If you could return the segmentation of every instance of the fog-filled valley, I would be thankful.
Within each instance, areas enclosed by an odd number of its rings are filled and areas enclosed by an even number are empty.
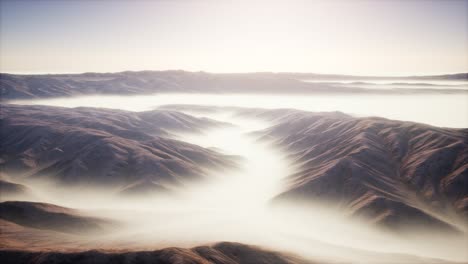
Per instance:
[[[160,75],[170,75],[177,92],[127,95],[80,94],[83,79],[100,77],[86,83],[112,80],[128,91],[141,84],[130,84],[110,74],[88,74],[69,77],[43,76],[8,76],[2,79],[2,94],[7,95],[1,105],[1,139],[0,224],[1,258],[14,263],[46,263],[54,260],[89,263],[183,263],[464,263],[468,258],[466,250],[468,227],[468,118],[466,89],[404,91],[385,94],[369,91],[266,94],[258,91],[246,92],[242,89],[233,93],[186,91],[186,79],[173,77],[181,74],[200,79],[200,84],[225,82],[226,76],[164,72],[151,77],[153,87],[156,80],[167,83]],[[278,82],[278,76],[267,74],[269,81],[229,76],[229,85],[267,83]],[[439,76],[418,80],[403,87],[432,81],[436,85],[466,85],[461,77],[456,84],[436,83],[445,79]],[[309,77],[298,74],[293,76],[303,84]],[[143,72],[120,74],[130,76],[153,75]],[[318,78],[314,85],[321,89],[322,82]],[[291,73],[283,85],[290,85]],[[50,95],[52,90],[67,92]],[[35,96],[25,96],[25,89]],[[346,79],[334,78],[333,83]]]

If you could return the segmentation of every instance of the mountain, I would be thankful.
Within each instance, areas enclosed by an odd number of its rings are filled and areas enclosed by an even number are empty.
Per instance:
[[[339,112],[309,112],[292,109],[273,109],[180,105],[165,105],[163,109],[203,113],[209,111],[229,111],[240,117],[246,117],[264,120],[272,124],[269,128],[251,133],[261,140],[270,141],[279,146],[285,151],[298,169],[286,178],[284,191],[274,198],[274,203],[290,202],[323,203],[336,207],[350,215],[357,217],[363,217],[384,228],[394,230],[417,230],[431,227],[435,230],[468,231],[468,129],[440,128],[418,123],[398,121],[375,117],[358,118]]]
[[[0,219],[22,226],[38,229],[54,231],[75,234],[81,234],[103,232],[108,229],[113,225],[111,221],[101,219],[93,217],[87,216],[77,210],[44,203],[23,202],[15,201],[0,202]],[[4,232],[3,227],[1,232]],[[3,242],[7,242],[5,239]]]
[[[397,121],[374,117],[364,118],[356,118],[340,113],[312,113],[293,110],[254,110],[249,114],[272,120],[276,125],[257,133],[261,138],[272,140],[287,150],[298,167],[298,171],[288,177],[286,190],[274,199],[278,201],[291,200],[322,201],[332,203],[353,215],[365,217],[380,225],[393,229],[397,229],[410,227],[414,229],[432,227],[444,229],[458,228],[467,232],[468,206],[468,129],[439,128],[417,123]]]
[[[461,89],[427,89],[423,91],[416,89],[373,89],[342,87],[330,84],[321,84],[304,82],[305,79],[349,78],[354,79],[390,79],[386,77],[371,77],[336,75],[327,75],[304,73],[231,73],[217,74],[202,72],[170,71],[140,71],[138,72],[101,73],[29,75],[0,74],[0,98],[4,100],[59,97],[106,94],[123,95],[137,94],[170,93],[286,93],[302,94],[307,93],[387,93],[434,93],[447,92],[460,93],[465,91]],[[465,73],[455,75],[403,77],[394,78],[399,80],[413,78],[421,79],[462,80],[468,79]]]
[[[167,187],[180,184],[187,180],[203,177],[206,168],[225,168],[235,166],[234,158],[191,144],[170,138],[173,131],[198,132],[214,126],[222,126],[227,124],[204,118],[200,119],[184,114],[171,111],[152,111],[135,113],[117,110],[88,108],[68,108],[37,106],[18,106],[5,104],[1,106],[0,121],[0,135],[2,139],[0,143],[0,169],[7,174],[31,180],[46,178],[68,186],[79,185],[123,189],[144,182]]]
[[[262,90],[272,92],[293,87],[297,87],[303,90],[312,85],[272,74],[213,74],[201,72],[169,71],[145,71],[141,72],[99,73],[56,75],[22,75],[0,74],[0,98],[5,99],[38,98],[96,94],[149,94],[159,92],[182,92],[186,93],[197,92],[210,92],[257,91]]]
[[[112,252],[90,251],[69,253],[55,252],[36,252],[14,251],[0,251],[0,259],[6,264],[22,263],[27,264],[56,263],[77,263],[110,264],[116,263],[125,264],[136,263],[143,264],[147,263],[176,264],[251,264],[255,263],[274,264],[301,264],[314,263],[289,254],[262,249],[258,247],[250,246],[237,243],[223,242],[208,246],[201,246],[189,249],[185,248],[175,248],[175,247],[152,251],[122,252],[116,253]]]

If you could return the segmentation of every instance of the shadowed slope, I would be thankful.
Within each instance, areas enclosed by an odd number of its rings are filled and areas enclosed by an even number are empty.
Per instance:
[[[9,197],[12,196],[26,196],[30,194],[30,189],[24,185],[11,182],[0,178],[0,200],[7,196]]]
[[[102,232],[113,224],[109,221],[87,216],[77,210],[44,203],[22,202],[14,201],[0,202],[0,219],[2,219],[25,227],[29,227],[39,229],[49,230],[66,233],[79,234],[84,234],[93,232]]]

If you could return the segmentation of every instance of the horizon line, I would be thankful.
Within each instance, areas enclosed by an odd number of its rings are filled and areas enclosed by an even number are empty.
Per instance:
[[[0,74],[21,75],[71,75],[94,74],[116,74],[123,73],[154,72],[178,72],[196,73],[217,74],[302,74],[325,75],[333,75],[355,77],[388,77],[392,78],[405,77],[423,77],[438,76],[453,75],[468,74],[468,72],[454,72],[448,73],[448,72],[433,74],[435,73],[427,74],[419,74],[397,75],[364,75],[360,74],[354,75],[352,74],[334,73],[306,72],[302,71],[262,71],[240,72],[215,72],[200,70],[192,70],[194,71],[179,69],[168,69],[164,70],[134,70],[112,71],[95,71],[59,72],[40,72],[16,71],[0,71]]]

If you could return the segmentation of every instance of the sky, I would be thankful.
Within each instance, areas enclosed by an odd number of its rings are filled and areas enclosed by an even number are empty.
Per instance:
[[[247,0],[232,1],[226,0],[139,0],[133,1],[113,0],[0,0],[0,71],[14,73],[50,73],[113,72],[129,70],[157,70],[180,69],[192,71],[225,72],[307,72],[364,75],[414,75],[468,72],[468,0],[391,0],[369,1],[363,0],[349,1],[330,0],[326,1],[296,0],[279,1]]]

